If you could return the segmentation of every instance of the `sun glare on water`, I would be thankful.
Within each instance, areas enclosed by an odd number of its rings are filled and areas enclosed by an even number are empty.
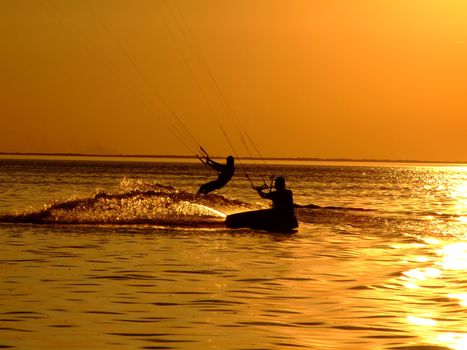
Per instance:
[[[445,270],[452,270],[467,271],[467,242],[455,242],[447,245],[441,248],[436,251],[438,255],[442,258],[438,264]]]
[[[453,189],[450,194],[455,201],[454,208],[455,212],[459,214],[459,221],[467,224],[467,179],[462,179],[457,182],[453,187]]]
[[[458,325],[463,322],[462,318],[450,317],[446,316],[448,299],[454,301],[461,309],[467,307],[467,294],[462,288],[462,283],[457,283],[464,280],[465,272],[467,272],[467,242],[447,242],[437,239],[426,239],[427,246],[433,246],[436,255],[432,261],[431,266],[408,270],[403,273],[404,286],[409,290],[425,290],[427,299],[440,299],[441,301],[423,308],[416,308],[408,307],[406,318],[407,325],[418,333],[421,338],[429,344],[434,344],[456,350],[467,350],[467,333],[457,332],[452,332],[454,324]]]
[[[200,209],[200,210],[205,212],[205,213],[209,214],[223,218],[225,218],[227,215],[217,210],[201,204],[196,204]]]

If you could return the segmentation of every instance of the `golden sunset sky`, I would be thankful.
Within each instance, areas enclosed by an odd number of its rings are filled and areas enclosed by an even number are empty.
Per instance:
[[[407,160],[467,161],[467,1],[461,0],[182,0],[1,0],[0,5],[0,152],[41,152],[156,155],[161,154],[190,155],[200,143],[214,155],[228,155],[234,149],[240,156],[303,157]]]

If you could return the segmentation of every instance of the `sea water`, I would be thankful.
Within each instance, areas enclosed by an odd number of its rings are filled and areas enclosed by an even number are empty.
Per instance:
[[[0,348],[25,349],[383,349],[415,350],[467,349],[467,168],[459,165],[326,163],[282,164],[238,164],[235,178],[224,188],[207,196],[195,196],[197,188],[217,175],[200,164],[191,162],[131,161],[123,159],[7,159],[0,161]],[[225,214],[268,207],[267,201],[259,198],[246,178],[245,173],[258,185],[269,182],[269,175],[283,175],[294,195],[300,227],[294,234],[275,234],[247,229],[226,229],[223,224]]]

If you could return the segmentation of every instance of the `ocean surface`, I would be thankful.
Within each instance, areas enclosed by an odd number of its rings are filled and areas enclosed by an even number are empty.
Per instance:
[[[19,159],[3,156],[0,164],[0,348],[33,350],[48,349],[381,349],[420,350],[467,349],[467,167],[458,165],[351,163],[239,164],[235,177],[226,187],[210,195],[199,197],[194,194],[202,183],[214,179],[216,174],[199,163],[120,159],[78,158],[68,159],[31,157]],[[283,175],[294,195],[300,227],[294,234],[275,234],[247,229],[226,229],[223,223],[226,214],[268,207],[268,201],[259,198],[245,177],[246,171],[258,186],[272,175]]]

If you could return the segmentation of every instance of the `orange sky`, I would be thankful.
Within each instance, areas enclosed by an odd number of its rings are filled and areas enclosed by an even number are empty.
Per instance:
[[[263,156],[467,161],[467,2],[463,0],[371,0],[260,1],[186,0],[157,1],[153,0],[1,0],[0,5],[0,118],[0,152],[53,152],[131,154],[190,154],[199,142],[214,155],[233,153],[219,125],[225,130],[238,155],[257,155],[250,138]],[[192,137],[183,128],[189,129]]]

